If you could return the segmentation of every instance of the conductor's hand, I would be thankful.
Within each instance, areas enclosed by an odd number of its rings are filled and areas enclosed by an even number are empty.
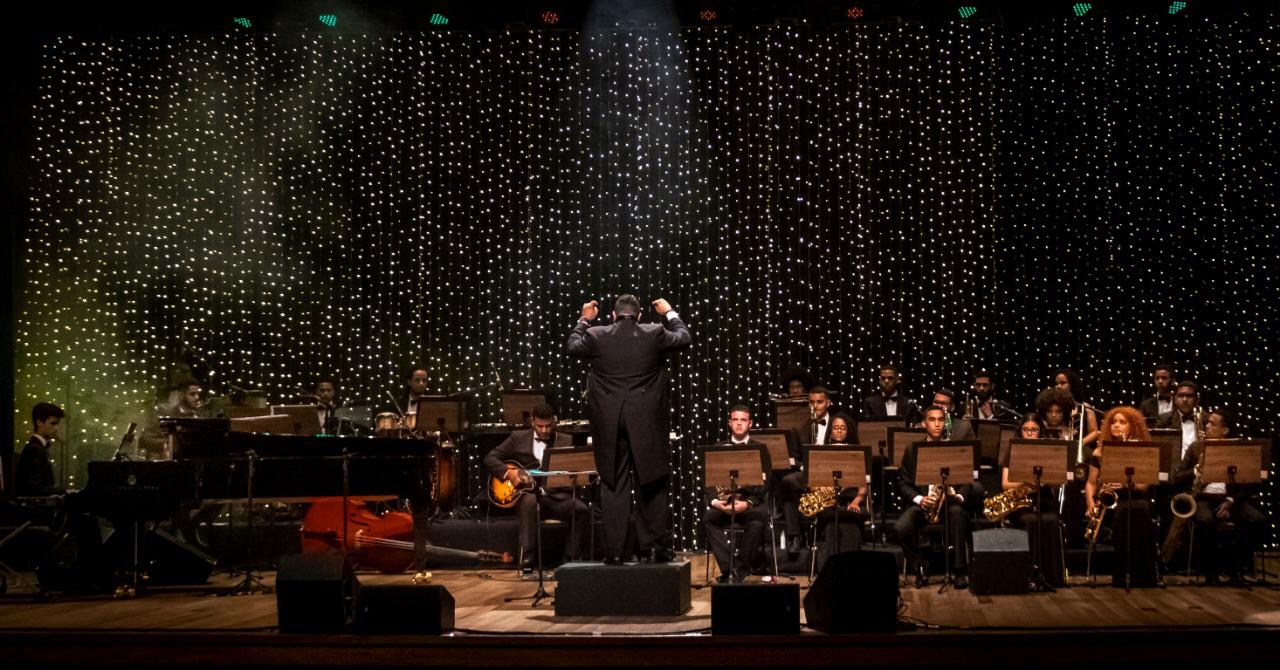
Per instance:
[[[598,305],[598,301],[593,300],[582,305],[581,318],[589,322],[593,320],[597,317],[599,310]]]
[[[659,315],[665,316],[666,313],[672,311],[671,305],[664,299],[660,299],[654,300],[652,304]]]

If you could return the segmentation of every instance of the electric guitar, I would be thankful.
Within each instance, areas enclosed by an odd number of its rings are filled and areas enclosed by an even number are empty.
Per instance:
[[[491,503],[500,508],[509,509],[515,506],[521,497],[534,486],[535,482],[529,471],[516,461],[505,461],[509,471],[513,469],[518,473],[518,481],[513,483],[504,477],[491,476],[487,488],[488,497]]]

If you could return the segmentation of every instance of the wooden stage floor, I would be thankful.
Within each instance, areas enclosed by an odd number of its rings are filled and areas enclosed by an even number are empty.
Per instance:
[[[277,632],[274,595],[222,596],[235,580],[219,574],[208,587],[155,589],[134,600],[63,596],[38,604],[19,587],[0,600],[0,646],[7,665],[190,664],[205,666],[351,665],[494,667],[654,667],[744,665],[892,665],[965,661],[998,664],[1026,663],[1031,654],[1042,664],[1207,659],[1221,652],[1231,658],[1280,659],[1280,591],[1266,588],[1205,587],[1171,576],[1167,588],[1125,590],[1077,584],[1054,593],[1013,596],[975,596],[967,591],[903,588],[904,618],[919,628],[894,634],[828,636],[806,629],[801,636],[724,637],[710,635],[710,589],[694,589],[691,611],[680,617],[556,617],[548,600],[535,609],[526,602],[503,603],[505,596],[531,594],[537,582],[520,580],[512,571],[435,571],[433,581],[446,586],[455,597],[457,633],[446,636],[283,635]],[[409,581],[409,575],[359,574],[361,584]],[[695,582],[702,581],[702,557],[694,557]],[[807,578],[798,578],[803,593]]]

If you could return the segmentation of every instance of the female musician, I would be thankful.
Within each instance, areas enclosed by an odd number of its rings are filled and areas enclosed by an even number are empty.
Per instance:
[[[1052,387],[1039,393],[1035,400],[1036,412],[1043,420],[1041,438],[1058,439],[1074,441],[1077,434],[1078,423],[1072,422],[1070,418],[1076,406],[1074,398],[1068,390]],[[1084,530],[1083,519],[1085,512],[1083,481],[1079,477],[1067,483],[1064,489],[1061,507],[1061,516],[1068,544],[1076,547],[1081,543]],[[1057,377],[1065,379],[1064,375],[1060,373]],[[1083,456],[1078,456],[1079,460],[1084,460]]]
[[[1069,393],[1073,401],[1071,416],[1072,431],[1079,430],[1080,424],[1080,410],[1084,410],[1085,424],[1083,444],[1087,446],[1095,443],[1099,436],[1097,412],[1084,401],[1083,386],[1080,376],[1075,371],[1068,368],[1062,368],[1055,372],[1053,380],[1054,388]]]
[[[867,496],[867,488],[865,484],[846,487],[838,494],[836,507],[818,514],[815,519],[819,550],[818,561],[819,568],[837,549],[842,552],[861,549],[862,540],[862,526],[868,517]],[[845,413],[832,414],[828,444],[833,445],[846,445],[851,443],[854,421]],[[839,513],[839,535],[838,540],[832,530],[837,525],[832,522]]]
[[[1123,441],[1150,441],[1150,436],[1141,412],[1133,406],[1121,406],[1109,410],[1103,419],[1099,445],[1090,456],[1085,498],[1089,514],[1097,513],[1099,504],[1098,495],[1103,490],[1112,490],[1117,496],[1117,507],[1109,513],[1111,517],[1110,527],[1115,551],[1114,556],[1113,586],[1125,586],[1125,565],[1131,565],[1131,586],[1155,586],[1156,535],[1152,515],[1152,505],[1147,497],[1148,487],[1144,485],[1135,486],[1132,497],[1123,482],[1100,482],[1103,453],[1101,443]],[[1132,546],[1132,561],[1126,561],[1126,551]],[[1132,528],[1132,537],[1126,537]]]
[[[1032,543],[1041,542],[1039,554],[1041,573],[1050,586],[1062,586],[1065,582],[1063,563],[1064,550],[1058,506],[1058,487],[1045,485],[1036,492],[1040,513],[1038,517],[1034,507],[1017,511],[1008,518],[1010,526],[1027,530]],[[1025,440],[1041,440],[1045,426],[1036,411],[1029,411],[1019,426],[1019,438]],[[1002,489],[1006,491],[1021,488],[1025,483],[1009,480],[1009,452],[1001,454],[1002,476]]]

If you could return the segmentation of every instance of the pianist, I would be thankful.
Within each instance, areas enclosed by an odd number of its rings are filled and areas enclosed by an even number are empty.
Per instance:
[[[52,464],[48,453],[50,445],[57,436],[61,422],[65,415],[62,409],[53,403],[42,402],[35,405],[32,411],[32,435],[23,450],[16,464],[15,479],[15,495],[22,497],[48,496],[64,493],[55,485]]]

